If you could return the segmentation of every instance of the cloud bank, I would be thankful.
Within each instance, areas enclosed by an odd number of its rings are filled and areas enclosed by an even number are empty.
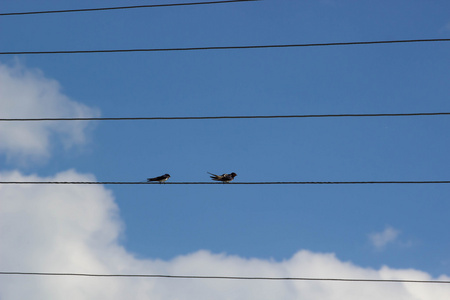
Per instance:
[[[42,272],[65,272],[115,274],[120,273],[135,274],[204,275],[235,276],[301,277],[318,277],[433,280],[430,275],[422,271],[393,269],[386,266],[378,270],[363,267],[339,260],[334,254],[314,253],[303,249],[289,259],[280,261],[246,258],[233,255],[211,253],[205,250],[179,256],[167,261],[155,259],[138,259],[126,250],[120,243],[123,226],[112,193],[101,185],[80,186],[28,185],[0,185],[0,234],[2,242],[0,249],[0,270],[7,271]],[[153,299],[307,299],[333,300],[338,299],[388,299],[447,300],[450,295],[450,285],[439,284],[361,283],[304,281],[300,282],[284,281],[258,281],[131,278],[32,277],[2,275],[0,282],[0,299]],[[80,174],[73,170],[69,170],[45,179],[35,175],[26,176],[16,171],[0,173],[0,181],[85,181],[96,180],[92,175]],[[439,276],[438,280],[450,280],[448,276]]]
[[[1,84],[0,93],[0,118],[28,118],[51,117],[91,117],[98,116],[98,111],[85,105],[72,100],[62,93],[58,82],[48,78],[39,70],[28,69],[19,63],[11,65],[0,64],[0,80]],[[40,159],[49,157],[51,146],[51,137],[54,136],[67,147],[83,144],[86,139],[86,128],[89,122],[0,122],[0,152],[4,153],[8,159]]]

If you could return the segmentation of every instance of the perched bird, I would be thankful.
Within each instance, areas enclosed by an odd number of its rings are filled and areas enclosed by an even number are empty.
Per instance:
[[[147,181],[148,182],[158,181],[159,183],[163,183],[169,179],[170,177],[170,175],[168,174],[164,174],[164,175],[157,177],[152,178],[148,178]]]
[[[233,172],[229,174],[225,174],[219,175],[213,174],[209,172],[206,172],[211,175],[211,179],[215,181],[221,181],[225,183],[225,182],[227,183],[233,180],[237,175],[237,174]]]

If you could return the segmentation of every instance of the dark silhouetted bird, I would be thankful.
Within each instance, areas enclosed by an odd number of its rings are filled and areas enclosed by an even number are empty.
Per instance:
[[[160,183],[164,183],[166,181],[170,178],[170,175],[169,174],[165,174],[163,175],[158,177],[150,178],[147,179],[147,182],[151,182],[156,181]]]
[[[215,181],[221,181],[225,183],[227,183],[233,180],[237,175],[237,174],[233,172],[229,174],[225,174],[219,175],[213,174],[209,172],[206,172],[211,175],[211,179]]]

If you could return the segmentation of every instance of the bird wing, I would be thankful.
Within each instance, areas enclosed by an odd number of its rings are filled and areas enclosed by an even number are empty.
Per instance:
[[[230,182],[231,181],[234,179],[234,176],[230,174],[224,174],[222,181]]]
[[[148,181],[159,181],[165,178],[164,176],[157,176],[159,177],[149,178],[148,177]]]

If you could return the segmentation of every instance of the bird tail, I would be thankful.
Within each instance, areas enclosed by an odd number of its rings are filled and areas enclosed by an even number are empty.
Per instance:
[[[210,178],[214,180],[216,180],[220,177],[218,175],[208,172],[207,173],[211,175]]]

